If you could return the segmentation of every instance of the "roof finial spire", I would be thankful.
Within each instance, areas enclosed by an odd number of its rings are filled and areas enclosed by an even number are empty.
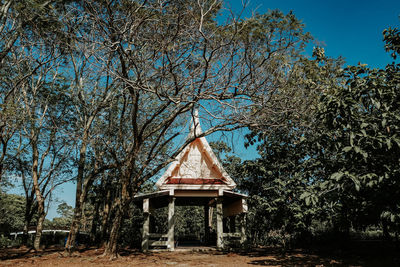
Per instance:
[[[195,137],[199,136],[202,132],[201,125],[200,127],[199,115],[198,108],[196,108],[193,110],[191,124],[190,135],[194,135]]]

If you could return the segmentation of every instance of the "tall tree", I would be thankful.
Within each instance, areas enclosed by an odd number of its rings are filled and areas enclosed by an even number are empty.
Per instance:
[[[368,225],[376,225],[381,223],[387,236],[387,224],[398,224],[398,216],[399,212],[398,199],[399,185],[397,181],[399,174],[399,164],[400,142],[399,136],[400,103],[398,83],[399,83],[399,65],[394,62],[381,69],[370,69],[365,65],[351,66],[345,70],[344,75],[347,80],[346,86],[339,87],[323,96],[318,118],[322,127],[317,131],[320,147],[319,154],[330,154],[334,157],[324,163],[330,177],[326,183],[333,191],[337,199],[339,216],[348,226],[362,228]],[[387,50],[391,52],[394,60],[399,52],[398,46],[399,34],[398,29],[390,29],[383,32]]]
[[[259,150],[261,158],[238,166],[244,179],[241,183],[242,189],[251,191],[254,197],[249,200],[263,208],[254,207],[252,211],[256,222],[269,221],[268,225],[290,232],[308,230],[313,219],[339,233],[348,234],[351,227],[364,230],[367,226],[381,226],[387,238],[390,230],[398,235],[399,227],[399,185],[397,179],[399,175],[399,155],[400,149],[398,136],[399,132],[399,65],[394,62],[381,69],[370,69],[365,65],[351,66],[343,70],[331,64],[319,48],[315,52],[316,60],[310,62],[314,67],[303,73],[305,82],[317,90],[308,108],[311,112],[303,113],[299,120],[288,117],[287,123],[290,127],[272,131],[268,127],[250,134],[251,141],[260,140]],[[399,34],[398,28],[384,31],[385,46],[395,59],[399,52],[398,46]],[[261,231],[257,225],[254,235]],[[297,83],[302,84],[302,80],[298,79]]]
[[[71,63],[69,66],[72,78],[71,83],[72,99],[76,116],[72,138],[78,143],[76,148],[79,152],[76,160],[77,164],[75,208],[71,226],[66,245],[66,249],[72,252],[74,247],[75,241],[81,222],[84,206],[87,200],[88,193],[94,181],[98,175],[115,166],[107,163],[103,160],[103,156],[96,145],[96,139],[102,135],[102,130],[98,125],[97,120],[103,120],[104,110],[110,106],[117,93],[113,81],[110,77],[107,67],[110,62],[105,65],[98,64],[99,56],[103,59],[102,53],[97,50],[96,41],[96,32],[89,26],[88,28],[85,24],[89,18],[83,16],[77,21],[66,18],[65,24],[70,29],[68,33],[71,39],[67,49],[68,56]],[[71,12],[74,16],[78,16],[79,12],[82,11],[80,5],[73,5]],[[84,33],[82,38],[77,37]]]
[[[61,61],[60,57],[56,55],[53,49],[48,49],[47,46],[36,43],[35,46],[25,47],[20,53],[24,53],[34,61],[40,62],[38,67],[35,72],[31,72],[30,77],[21,84],[21,91],[23,95],[23,117],[24,123],[19,133],[23,143],[26,144],[24,156],[29,163],[30,169],[29,175],[32,182],[37,204],[38,219],[34,244],[36,250],[40,249],[40,242],[43,225],[46,214],[45,205],[45,201],[50,195],[54,188],[68,179],[65,175],[68,169],[65,169],[68,163],[70,150],[70,142],[66,134],[69,127],[71,110],[70,107],[68,94],[66,94],[66,86],[63,77],[58,73]],[[21,65],[19,71],[25,72],[25,70],[37,66],[25,65]]]
[[[119,193],[116,197],[113,207],[114,220],[106,248],[105,254],[115,256],[117,251],[117,242],[121,223],[132,198],[143,183],[167,165],[173,157],[194,139],[189,139],[177,147],[177,137],[180,137],[182,120],[198,106],[203,120],[207,122],[209,128],[201,135],[206,135],[218,130],[232,130],[250,123],[251,113],[255,111],[253,107],[267,104],[271,107],[280,102],[279,98],[262,97],[267,94],[276,95],[271,91],[278,82],[283,86],[289,66],[299,57],[299,53],[310,36],[302,32],[302,24],[291,14],[285,15],[279,12],[273,12],[247,20],[241,20],[233,15],[226,23],[219,23],[216,18],[222,7],[221,1],[176,1],[172,3],[152,1],[106,1],[100,2],[84,1],[82,8],[91,20],[91,24],[96,31],[98,49],[103,55],[97,57],[108,70],[114,82],[119,89],[119,93],[109,110],[107,120],[112,130],[108,135],[113,141],[104,141],[106,154],[118,166],[119,186]]]
[[[251,127],[251,131],[248,135],[248,144],[258,144],[257,148],[260,158],[243,162],[234,159],[230,160],[229,165],[238,181],[239,189],[245,191],[250,195],[249,202],[250,209],[249,216],[249,239],[258,244],[268,241],[270,231],[278,231],[285,242],[286,236],[302,233],[309,231],[312,221],[319,216],[329,216],[329,212],[324,213],[324,209],[316,204],[317,195],[306,193],[324,178],[325,170],[321,158],[317,157],[317,152],[310,148],[316,141],[313,137],[320,123],[316,118],[321,96],[332,91],[343,83],[341,64],[343,60],[326,57],[322,48],[315,48],[313,59],[301,58],[294,66],[290,75],[286,81],[287,86],[284,93],[277,98],[282,99],[281,110],[274,119],[277,124],[272,124],[261,122]],[[269,108],[259,110],[260,119],[265,119],[269,112]],[[325,192],[324,188],[319,188],[321,193]],[[261,223],[265,227],[260,227]]]
[[[16,175],[21,177],[22,186],[25,196],[25,210],[23,231],[24,235],[23,238],[23,242],[26,246],[28,239],[28,231],[32,221],[34,217],[37,213],[37,204],[35,192],[33,184],[32,178],[31,180],[29,163],[30,163],[23,153],[21,156],[15,155],[14,158],[14,162],[13,171]],[[25,146],[22,145],[22,137],[20,140],[20,145],[24,147],[21,151],[21,154],[25,150]]]

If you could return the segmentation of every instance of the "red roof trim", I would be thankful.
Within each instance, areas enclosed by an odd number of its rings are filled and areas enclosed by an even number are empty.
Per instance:
[[[195,178],[168,178],[166,184],[192,184],[196,185],[213,184],[225,184],[223,180],[219,179],[213,179]]]

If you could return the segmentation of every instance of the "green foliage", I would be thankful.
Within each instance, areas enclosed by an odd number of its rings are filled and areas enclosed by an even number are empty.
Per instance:
[[[57,213],[62,216],[60,217],[56,217],[51,220],[51,221],[46,219],[44,222],[45,229],[52,229],[59,230],[63,229],[68,230],[72,222],[73,214],[73,208],[66,203],[64,202],[60,204],[59,204],[57,208]]]
[[[279,236],[278,240],[284,240],[287,233],[293,236],[318,235],[322,232],[342,233],[347,237],[351,229],[362,230],[368,227],[381,227],[383,234],[388,237],[390,231],[399,234],[400,202],[400,138],[400,65],[394,63],[387,65],[385,69],[370,69],[365,65],[351,66],[343,70],[335,61],[326,58],[323,50],[317,49],[313,52],[316,59],[304,63],[303,73],[308,85],[321,91],[309,95],[312,113],[299,113],[299,120],[288,120],[286,126],[279,129],[256,129],[248,136],[250,145],[258,142],[259,159],[231,164],[237,170],[235,175],[242,178],[239,183],[241,190],[248,192],[250,209],[249,216],[249,235],[255,243],[273,243],[268,236]],[[394,60],[399,51],[398,44],[400,33],[397,29],[389,29],[383,33],[387,51],[392,51]]]
[[[200,240],[202,235],[204,237],[204,208],[201,206],[177,206],[175,213],[175,235],[178,242],[185,239],[194,240]]]
[[[382,224],[384,228],[389,224],[396,228],[399,210],[398,206],[400,185],[398,179],[400,172],[400,136],[400,89],[398,85],[400,81],[400,68],[398,64],[392,63],[384,69],[369,69],[364,65],[352,66],[344,70],[344,76],[347,81],[345,86],[340,86],[322,96],[319,107],[317,117],[318,129],[308,137],[314,144],[311,148],[316,156],[307,161],[323,164],[325,171],[324,180],[319,181],[317,188],[324,186],[329,192],[323,199],[338,207],[336,211],[339,223],[363,229],[369,225],[378,225]],[[385,31],[386,47],[392,49],[396,52],[396,41],[399,37],[399,33],[396,29]]]
[[[322,148],[319,155],[330,153],[331,159],[325,163],[325,168],[329,170],[328,187],[333,188],[337,186],[342,205],[346,204],[353,217],[353,225],[362,227],[372,223],[378,223],[382,212],[386,210],[397,210],[396,199],[400,185],[396,178],[400,173],[399,163],[400,153],[400,140],[398,136],[400,132],[399,82],[400,78],[399,66],[393,64],[388,66],[383,70],[369,69],[362,65],[350,67],[344,71],[347,82],[346,87],[341,87],[329,94],[323,96],[319,111],[318,120],[322,127],[317,137]]]
[[[10,232],[17,231],[22,231],[24,224],[25,202],[25,198],[21,196],[13,194],[7,194],[0,191],[0,234],[4,234],[6,237]]]
[[[64,203],[59,204],[57,208],[57,212],[63,217],[67,219],[72,219],[73,214],[73,210],[72,206],[69,206],[66,202],[62,202]]]
[[[220,141],[211,142],[209,143],[211,148],[213,149],[213,151],[217,157],[220,161],[222,160],[223,156],[230,152],[231,152],[231,148],[223,141],[220,140]]]
[[[127,212],[127,217],[121,227],[121,233],[119,241],[122,246],[129,246],[135,248],[141,248],[142,234],[143,217],[143,213],[141,208],[131,204],[128,214]],[[166,218],[164,217],[164,218],[166,222]]]
[[[285,14],[277,10],[245,19],[233,17],[222,23],[216,17],[222,9],[222,2],[204,1],[202,6],[190,1],[172,1],[162,6],[156,1],[126,1],[14,0],[9,8],[1,1],[0,76],[0,129],[1,147],[0,176],[10,168],[23,178],[26,193],[33,192],[29,186],[33,157],[39,158],[39,190],[45,198],[53,188],[71,177],[71,166],[77,166],[83,183],[78,190],[87,201],[84,228],[89,224],[86,220],[101,220],[102,225],[92,222],[94,233],[102,226],[103,239],[110,237],[110,245],[118,239],[118,230],[122,229],[121,243],[131,245],[139,243],[142,218],[139,208],[131,206],[132,197],[149,179],[166,166],[166,160],[173,158],[186,116],[196,107],[202,107],[202,116],[213,119],[207,134],[217,130],[228,130],[251,125],[248,144],[258,144],[259,159],[244,162],[229,154],[230,148],[222,142],[212,144],[219,158],[223,158],[227,171],[238,181],[238,190],[249,194],[249,239],[254,243],[273,243],[285,246],[298,237],[330,228],[337,232],[348,232],[351,227],[359,229],[382,225],[383,232],[398,232],[400,225],[400,187],[398,179],[400,172],[400,83],[399,64],[392,63],[384,69],[370,69],[363,65],[341,69],[342,60],[327,57],[323,48],[315,48],[312,60],[304,56],[304,48],[312,38],[293,13]],[[1,193],[1,233],[23,228],[24,198]],[[200,234],[203,227],[201,208],[185,207],[177,212],[177,235]],[[385,49],[396,59],[400,51],[400,33],[398,28],[384,30]],[[66,228],[71,224],[72,208],[63,202],[58,208],[61,217],[46,222],[47,227]],[[155,219],[155,232],[165,232],[165,213]],[[78,154],[80,148],[80,158],[72,163],[71,154]],[[28,153],[29,146],[38,153],[34,157]],[[118,226],[124,216],[128,218],[122,228]],[[145,185],[142,191],[152,190],[152,185]]]
[[[308,196],[305,190],[308,186],[310,181],[302,175],[304,169],[298,168],[306,155],[306,151],[303,146],[288,143],[295,137],[281,133],[275,132],[275,135],[270,134],[267,141],[258,147],[262,158],[251,161],[246,161],[237,165],[237,179],[239,179],[239,189],[246,192],[249,196],[248,202],[249,206],[248,223],[249,239],[255,243],[270,244],[275,244],[278,239],[287,244],[290,240],[284,236],[305,231],[310,227],[312,217],[319,211],[317,206],[309,207],[316,202],[315,196]]]
[[[398,54],[400,54],[400,32],[398,28],[388,28],[383,31],[383,33],[385,44],[385,50],[388,52],[392,52],[391,55],[394,59],[396,59]]]
[[[7,237],[2,234],[0,234],[0,248],[4,248],[6,247],[13,246],[13,240]]]

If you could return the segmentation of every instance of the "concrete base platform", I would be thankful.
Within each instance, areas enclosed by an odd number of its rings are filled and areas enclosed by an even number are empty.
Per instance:
[[[177,252],[199,252],[212,251],[216,251],[218,250],[216,246],[179,246],[175,248],[176,253]]]
[[[177,246],[179,247],[175,247],[174,252],[203,252],[214,251],[218,251],[218,250],[216,246]],[[170,250],[166,249],[149,249],[149,252],[167,252]]]

